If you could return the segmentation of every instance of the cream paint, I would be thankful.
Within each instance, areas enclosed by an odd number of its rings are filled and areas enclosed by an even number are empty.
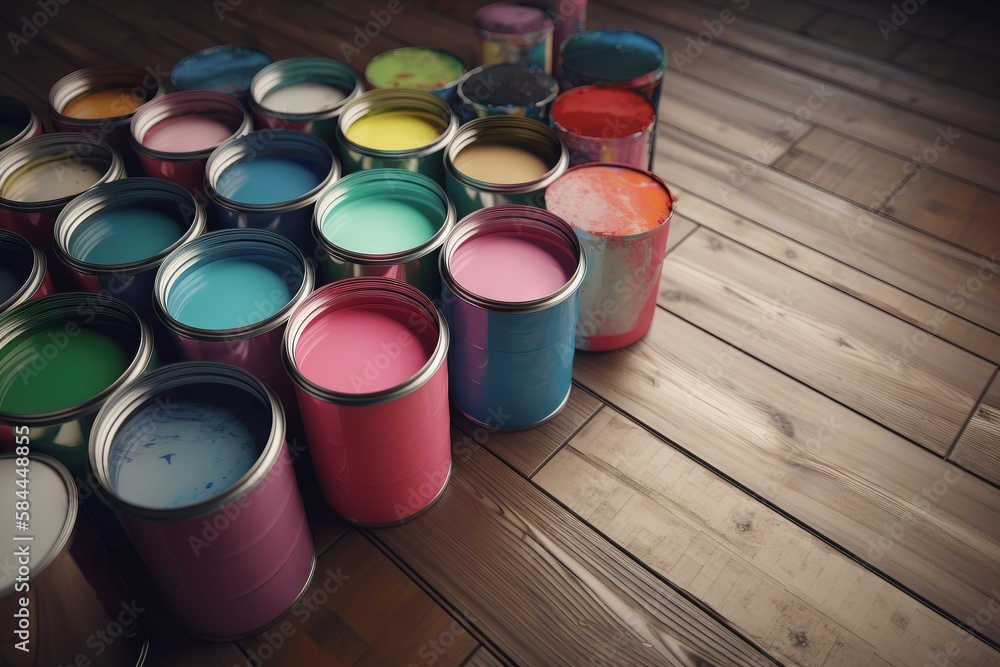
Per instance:
[[[456,169],[467,176],[482,182],[497,184],[509,184],[528,183],[538,180],[550,170],[551,166],[530,150],[516,146],[496,143],[474,143],[461,150],[452,161]]]

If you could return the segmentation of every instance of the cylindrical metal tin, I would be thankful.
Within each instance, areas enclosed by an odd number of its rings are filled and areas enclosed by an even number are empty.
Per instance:
[[[561,63],[561,46],[572,36],[585,30],[587,6],[587,0],[531,0],[530,4],[545,9],[554,25],[553,58],[553,69],[557,70]]]
[[[452,53],[443,50],[420,46],[411,46],[389,50],[377,55],[366,65],[364,75],[369,89],[410,89],[428,92],[442,99],[450,105],[455,102],[455,91],[458,83],[466,72],[466,66],[459,57]]]
[[[252,130],[253,125],[249,114],[239,102],[230,95],[212,91],[185,91],[168,94],[145,105],[134,114],[131,124],[131,145],[137,156],[143,172],[148,176],[162,178],[176,183],[194,193],[201,193],[204,186],[205,164],[212,151],[225,140],[243,136]],[[218,141],[208,140],[207,144],[193,150],[184,147],[179,149],[155,148],[144,143],[156,126],[165,121],[172,123],[194,122],[217,123],[229,130],[229,136]]]
[[[7,230],[0,229],[0,315],[17,305],[36,298],[52,294],[54,290],[47,269],[45,255],[20,235]]]
[[[206,224],[205,209],[189,192],[176,183],[154,178],[129,178],[95,187],[75,199],[63,209],[55,223],[55,251],[79,290],[113,295],[147,316],[155,318],[152,303],[153,285],[157,268],[168,254],[204,232]],[[113,253],[107,248],[113,244],[114,256],[106,261]],[[150,240],[143,244],[144,235]]]
[[[319,137],[332,148],[336,148],[336,130],[340,115],[345,105],[362,94],[365,89],[364,84],[347,64],[330,58],[302,57],[278,61],[262,69],[253,79],[250,90],[250,101],[255,127],[259,129],[266,128],[299,130]],[[293,98],[277,103],[272,99],[277,91],[301,84],[312,84],[330,87],[342,95],[343,99],[315,100],[316,107],[308,109],[295,106]]]
[[[246,372],[228,364],[186,363],[164,366],[112,394],[95,421],[89,454],[102,499],[117,512],[176,620],[196,636],[226,642],[255,634],[278,620],[306,590],[315,569],[315,551],[285,440],[285,418],[279,401],[266,386]],[[241,466],[228,479],[212,469],[208,448],[218,458],[241,446]],[[202,490],[205,477],[218,478],[221,490],[186,493],[195,484]],[[140,475],[151,478],[147,489],[127,491]],[[174,491],[171,501],[154,502],[155,492],[163,494]],[[167,464],[154,455],[170,450]],[[171,438],[176,449],[161,446]],[[183,501],[172,500],[184,492]],[[200,431],[191,422],[204,424]],[[207,457],[208,465],[196,465]]]
[[[626,165],[606,164],[587,164],[570,169],[546,191],[546,207],[572,225],[587,257],[587,273],[578,295],[579,314],[576,329],[576,347],[581,350],[600,351],[619,349],[636,341],[648,331],[655,311],[674,200],[670,190],[660,178],[651,172]]]
[[[295,399],[292,384],[282,365],[280,350],[283,331],[291,313],[313,290],[315,282],[312,265],[295,245],[285,237],[265,230],[238,229],[212,232],[201,236],[174,251],[162,261],[154,282],[154,308],[172,336],[181,358],[190,361],[208,361],[232,364],[245,369],[266,383],[275,391],[286,410],[294,417]],[[194,298],[204,310],[215,311],[225,320],[206,321],[203,313],[195,325],[185,311]],[[260,283],[248,282],[262,273],[266,278]]]
[[[480,65],[500,64],[517,64],[537,68],[549,73],[552,71],[553,23],[546,16],[544,11],[536,7],[509,3],[492,3],[484,6],[477,10],[474,17],[478,59]]]
[[[136,378],[157,363],[150,326],[140,314],[120,300],[100,294],[64,293],[40,298],[13,308],[0,316],[0,426],[0,448],[11,451],[14,447],[13,429],[27,427],[33,451],[49,454],[64,464],[77,476],[87,477],[87,440],[95,414],[109,395],[118,387]]]
[[[555,133],[548,125],[532,119],[506,116],[492,116],[474,120],[460,127],[445,154],[446,191],[453,202],[460,219],[479,209],[506,204],[520,204],[541,207],[545,188],[568,168],[569,155]],[[465,149],[478,146],[489,149],[501,147],[502,154],[484,155],[483,159],[489,161],[489,172],[499,172],[502,161],[511,159],[511,151],[523,151],[543,163],[548,171],[520,182],[492,182],[475,178],[456,167],[456,161]],[[519,164],[512,161],[509,171],[516,172]]]
[[[272,58],[261,50],[239,45],[216,45],[188,55],[176,63],[170,74],[170,79],[175,89],[180,91],[197,90],[209,90],[232,95],[246,105],[252,79],[262,69],[273,62]]]
[[[461,412],[475,422],[493,429],[514,430],[534,427],[554,417],[566,405],[571,387],[576,315],[576,294],[586,272],[586,260],[578,239],[570,226],[552,213],[535,207],[508,205],[479,210],[461,221],[445,244],[441,257],[444,311],[454,338],[450,356],[452,399]],[[496,286],[493,297],[464,285],[461,273],[471,267],[488,273],[483,278]],[[535,283],[540,275],[557,288],[514,298],[511,284],[517,282],[518,292],[526,285],[537,292]],[[508,249],[502,260],[498,255],[488,256],[473,244],[486,240],[502,244]],[[538,274],[542,259],[556,268],[556,273]],[[509,250],[512,244],[520,256]]]
[[[560,139],[569,151],[570,164],[574,166],[590,162],[609,162],[626,164],[645,170],[649,162],[656,130],[656,116],[653,107],[641,96],[631,90],[594,86],[582,86],[561,93],[552,106],[551,122]]]
[[[514,64],[496,64],[483,66],[472,70],[459,84],[458,91],[460,120],[466,122],[475,118],[496,115],[506,115],[524,117],[547,122],[551,105],[558,95],[559,89],[556,79],[542,70]]]
[[[356,523],[380,526],[400,523],[428,509],[443,492],[450,475],[451,465],[447,361],[450,332],[441,313],[426,296],[408,284],[382,278],[354,278],[333,283],[317,290],[293,315],[285,334],[282,358],[295,382],[311,456],[324,498],[343,516]],[[356,325],[345,340],[342,325],[350,322]]]
[[[314,204],[322,192],[340,177],[340,165],[330,148],[319,138],[296,130],[266,129],[254,132],[221,145],[209,157],[206,168],[205,188],[209,199],[209,226],[213,229],[247,228],[272,231],[288,238],[310,257],[315,253],[315,242],[310,231]],[[268,179],[282,176],[291,166],[297,174],[308,174],[291,197],[283,192],[265,190]],[[248,199],[240,189],[254,188]],[[264,165],[272,164],[267,174],[263,173]]]
[[[78,514],[78,491],[65,466],[46,456],[32,453],[25,435],[19,453],[0,453],[0,492],[13,505],[19,501],[31,510],[17,511],[18,523],[8,521],[3,536],[10,547],[0,564],[0,630],[5,638],[0,648],[0,663],[9,667],[36,667],[42,665],[90,665],[94,667],[142,667],[149,647],[145,607],[130,592],[85,518]]]
[[[19,142],[42,133],[43,129],[39,118],[29,106],[22,101],[12,97],[0,95],[0,152]]]
[[[397,169],[375,169],[346,176],[326,191],[317,202],[313,223],[313,233],[322,252],[320,267],[326,282],[361,276],[381,276],[396,279],[415,286],[431,298],[437,298],[441,292],[438,264],[440,249],[456,222],[456,210],[442,188],[431,179],[421,174]],[[363,238],[357,228],[365,228]]]
[[[369,91],[346,105],[341,115],[337,130],[337,136],[341,160],[345,174],[378,168],[396,168],[420,173],[431,178],[440,184],[444,185],[443,152],[457,131],[458,122],[449,105],[440,98],[423,91],[411,90],[386,89]],[[360,144],[349,138],[352,125],[360,119],[381,113],[413,113],[435,126],[439,133],[435,139],[424,145],[413,148],[394,150],[374,148]]]
[[[51,88],[49,98],[49,112],[56,132],[88,132],[107,142],[126,161],[126,169],[131,173],[138,173],[139,166],[130,144],[129,124],[136,110],[165,92],[162,83],[154,70],[120,66],[94,66],[75,71],[56,82]],[[87,104],[88,99],[98,101]]]
[[[55,133],[35,137],[19,143],[0,154],[0,226],[18,233],[46,254],[51,272],[56,272],[58,261],[53,251],[53,230],[55,221],[61,209],[80,193],[91,187],[116,180],[124,176],[123,164],[119,155],[106,143],[88,134],[70,133]]]

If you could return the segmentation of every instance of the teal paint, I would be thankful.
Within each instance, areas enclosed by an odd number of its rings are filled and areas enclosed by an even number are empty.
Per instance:
[[[319,164],[278,155],[257,155],[251,160],[241,160],[231,165],[220,174],[215,188],[223,197],[242,204],[262,205],[273,204],[295,200],[317,187],[326,176],[329,168],[322,170]]]
[[[155,209],[136,207],[111,208],[97,212],[82,223],[75,229],[68,243],[68,249],[71,256],[81,261],[99,265],[117,265],[147,259],[160,253],[178,241],[186,230],[186,226],[175,216]]]
[[[187,326],[207,330],[223,330],[244,327],[265,319],[288,305],[298,285],[289,285],[281,275],[287,268],[249,260],[230,258],[220,258],[197,264],[177,279],[171,287],[166,299],[167,311],[174,319]],[[301,281],[301,273],[295,275],[296,281]]]
[[[440,204],[413,197],[396,197],[383,191],[380,198],[370,196],[348,201],[334,208],[327,216],[322,226],[323,234],[334,244],[348,251],[373,255],[398,253],[422,246],[434,236],[444,221],[444,212]]]

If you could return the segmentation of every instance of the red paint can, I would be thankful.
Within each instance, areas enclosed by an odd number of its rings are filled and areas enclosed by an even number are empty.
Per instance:
[[[628,89],[591,85],[571,89],[559,95],[554,102],[551,113],[552,125],[569,152],[571,166],[592,162],[611,162],[630,165],[642,169],[647,167],[656,130],[656,115],[653,106],[640,95]]]

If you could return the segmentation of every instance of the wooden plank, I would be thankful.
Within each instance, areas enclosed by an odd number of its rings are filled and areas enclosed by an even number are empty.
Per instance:
[[[271,666],[332,665],[370,666],[424,664],[431,660],[440,667],[460,667],[479,645],[467,631],[356,530],[352,530],[320,558],[313,581],[303,598],[282,621],[263,633],[239,643],[255,662]]]
[[[336,513],[322,496],[310,458],[306,455],[295,461],[296,477],[306,512],[307,518],[317,555],[322,555],[350,529],[351,525]],[[290,443],[289,448],[293,455],[304,452],[305,448],[304,444]]]
[[[503,667],[503,663],[487,650],[484,648],[480,648],[469,660],[464,667]]]
[[[579,355],[574,368],[575,378],[611,405],[616,406],[799,521],[946,612],[952,620],[969,618],[992,601],[991,591],[1000,589],[1000,491],[921,448],[911,446],[886,430],[663,310],[657,311],[650,334],[622,351]],[[1000,614],[972,630],[995,642],[1000,638]]]
[[[666,249],[668,254],[693,232],[698,229],[699,225],[687,217],[676,212],[671,220]]]
[[[489,637],[495,649],[515,664],[538,665],[621,664],[654,667],[703,664],[724,665],[771,664],[764,655],[696,605],[616,549],[604,539],[482,448],[475,448],[458,434],[454,445],[455,469],[447,490],[437,504],[415,520],[393,529],[374,530],[370,533],[442,597],[467,612],[477,630]]]
[[[836,13],[826,13],[808,25],[802,32],[806,35],[873,56],[880,59],[887,60],[894,54],[913,39],[913,34],[904,29],[883,32],[876,22],[859,17]]]
[[[956,44],[980,51],[987,54],[1000,57],[1000,42],[995,38],[1000,31],[1000,21],[995,17],[980,16],[969,21],[949,39],[950,42]]]
[[[919,329],[705,228],[692,235],[670,258],[669,269],[663,273],[659,301],[664,308],[819,391],[941,455],[946,455],[993,374],[994,365],[935,337],[925,335]],[[918,349],[913,340],[923,343]]]
[[[756,165],[698,139],[667,127],[662,129],[657,146],[657,171],[678,185],[744,216],[951,312],[994,331],[1000,331],[1000,281],[987,278],[1000,274],[1000,266],[985,259],[814,188],[771,168]],[[984,283],[976,278],[978,271],[984,271]],[[980,286],[970,293],[969,280]],[[966,296],[958,298],[961,289]]]
[[[744,11],[746,15],[795,31],[799,30],[810,21],[823,13],[823,9],[811,4],[794,0],[754,0],[745,6]],[[732,0],[704,0],[709,3],[723,8],[734,9],[736,5],[744,3],[737,3]]]
[[[934,40],[918,39],[899,52],[892,60],[896,63],[922,71],[933,76],[995,96],[1000,94],[1000,58],[960,46]]]
[[[932,37],[945,38],[966,20],[968,8],[958,7],[951,3],[922,3],[916,12],[904,13],[905,20],[897,15],[895,23],[893,20],[893,4],[901,5],[901,2],[893,3],[873,2],[869,0],[810,0],[811,2],[870,19],[874,23],[882,19],[895,27],[897,23],[908,30]]]
[[[983,397],[966,429],[956,444],[954,450],[949,456],[950,460],[997,484],[1000,484],[1000,377],[995,377],[989,389]]]
[[[674,184],[672,188],[678,199],[678,208],[704,226],[851,295],[995,363],[1000,362],[1000,335],[947,312],[902,290],[773,231],[764,226],[727,210]]]
[[[825,667],[858,667],[877,654],[900,664],[924,665],[927,660],[906,661],[911,646],[919,640],[915,621],[918,607],[908,594],[888,583],[772,509],[704,467],[611,408],[604,409],[535,476],[535,482],[593,526],[650,567],[718,611],[777,658],[798,665],[816,664]],[[1000,653],[978,640],[970,640],[953,664],[972,666],[985,656],[1000,662]],[[956,636],[960,628],[931,612],[931,629]],[[906,627],[900,643],[892,629]],[[830,586],[832,578],[841,582],[843,589]]]

